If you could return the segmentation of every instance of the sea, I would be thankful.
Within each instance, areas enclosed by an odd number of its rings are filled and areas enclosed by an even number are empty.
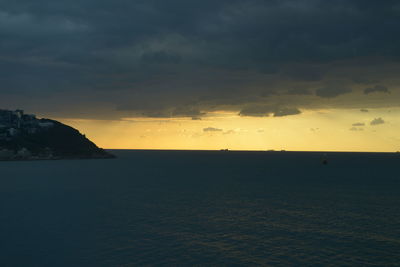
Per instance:
[[[32,161],[0,162],[0,266],[227,266],[400,266],[400,153],[343,153],[301,152],[173,151],[112,150],[117,159]],[[327,158],[327,164],[321,163]]]

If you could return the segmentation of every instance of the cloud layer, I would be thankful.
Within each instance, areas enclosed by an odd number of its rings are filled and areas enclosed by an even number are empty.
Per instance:
[[[385,86],[379,85],[377,85],[371,88],[368,88],[364,89],[364,94],[368,94],[376,92],[389,93],[390,93],[389,89]]]
[[[210,127],[206,127],[208,128],[204,128],[203,131],[206,132],[222,132],[223,130],[218,128]]]
[[[373,119],[370,123],[370,125],[374,126],[377,125],[383,124],[386,122],[381,118],[377,118]]]
[[[165,1],[159,0],[122,1],[84,0],[78,2],[41,0],[33,1],[24,0],[16,1],[6,0],[1,2],[0,17],[0,66],[1,76],[0,105],[7,107],[22,107],[36,111],[59,114],[65,116],[94,117],[115,116],[186,117],[198,118],[213,110],[235,110],[246,116],[283,116],[300,114],[300,109],[319,107],[345,107],[366,108],[373,104],[379,106],[400,103],[396,97],[397,76],[400,56],[400,38],[398,34],[400,7],[398,1],[350,0],[345,1],[299,0],[264,1],[258,0],[243,1],[231,0],[191,2],[178,0]],[[389,86],[393,95],[391,100],[371,101],[380,92],[389,93]]]

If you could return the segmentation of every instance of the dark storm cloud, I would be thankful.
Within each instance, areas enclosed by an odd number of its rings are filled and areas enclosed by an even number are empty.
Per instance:
[[[323,77],[322,69],[317,67],[294,66],[293,66],[290,69],[285,72],[285,75],[296,81],[320,81]]]
[[[317,89],[316,91],[316,95],[323,98],[333,98],[343,94],[351,93],[352,89],[341,85],[336,86],[334,85],[330,85],[325,87]]]
[[[250,106],[245,107],[240,111],[239,115],[244,116],[262,117],[266,117],[269,116],[270,113],[272,113],[274,108],[269,106],[261,105],[252,105]]]
[[[369,94],[375,92],[390,93],[389,89],[385,86],[381,85],[377,85],[372,88],[368,88],[364,89],[364,94]]]
[[[303,88],[291,88],[293,89],[289,89],[287,92],[288,95],[311,95],[312,93],[309,89]]]
[[[292,115],[296,115],[301,113],[301,111],[296,108],[291,108],[276,106],[254,105],[250,105],[246,107],[245,107],[240,111],[239,115],[242,116],[263,117],[267,117],[271,114],[275,117],[280,117]]]
[[[284,116],[297,115],[301,113],[301,111],[296,108],[283,108],[276,110],[274,113],[274,117],[280,117]]]
[[[249,115],[273,113],[277,115],[294,112],[257,111],[259,103],[263,101],[265,106],[273,106],[271,96],[284,92],[312,97],[309,92],[316,89],[316,95],[322,98],[333,98],[353,91],[350,83],[370,85],[380,80],[381,72],[371,77],[355,71],[346,74],[348,82],[338,86],[332,74],[351,64],[353,69],[367,65],[361,61],[371,57],[382,59],[383,64],[400,59],[400,38],[398,34],[400,7],[398,1],[352,0],[327,1],[323,0],[251,0],[247,1],[231,0],[210,1],[154,0],[123,1],[89,0],[74,1],[28,0],[2,0],[0,7],[0,105],[20,105],[44,112],[58,112],[65,115],[72,114],[72,110],[80,110],[75,115],[91,113],[99,108],[118,114],[123,112],[158,117],[201,117],[204,111],[229,106]],[[298,106],[295,100],[288,100],[283,106]],[[306,89],[294,89],[298,83],[302,83]],[[21,101],[16,96],[32,98]],[[43,98],[52,98],[46,103]]]
[[[172,116],[177,117],[191,117],[193,118],[198,117],[204,115],[205,115],[205,113],[193,108],[189,107],[180,107],[173,110],[172,115]]]
[[[192,120],[202,119],[201,118],[201,116],[205,115],[207,113],[202,112],[195,108],[191,107],[179,107],[172,109],[162,109],[157,106],[154,106],[153,109],[148,110],[140,112],[139,113],[134,115],[141,115],[145,117],[164,118],[179,118],[179,117],[183,118],[187,117],[192,118]],[[128,107],[127,110],[132,110],[132,108]],[[126,108],[122,107],[119,109],[123,110]],[[140,109],[140,107],[138,104],[138,109]]]
[[[372,79],[369,77],[361,76],[363,77],[356,76],[352,78],[353,81],[358,84],[370,84],[379,82],[379,81]]]

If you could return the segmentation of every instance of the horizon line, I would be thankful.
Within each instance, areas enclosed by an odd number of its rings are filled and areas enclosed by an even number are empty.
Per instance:
[[[229,149],[145,149],[125,148],[104,148],[102,149],[109,150],[114,150],[147,151],[193,151],[216,152],[265,152],[276,153],[278,152],[283,153],[287,152],[292,153],[292,152],[299,153],[303,152],[310,153],[374,153],[395,154],[400,153],[400,151],[343,151],[321,150],[251,150]]]

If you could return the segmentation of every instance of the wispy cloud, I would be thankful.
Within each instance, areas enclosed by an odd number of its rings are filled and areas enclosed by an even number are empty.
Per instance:
[[[208,128],[204,128],[203,131],[206,132],[222,132],[223,130],[223,129],[211,127],[206,127]]]
[[[373,119],[370,123],[370,125],[374,126],[377,125],[383,124],[386,122],[381,118],[377,118]]]

